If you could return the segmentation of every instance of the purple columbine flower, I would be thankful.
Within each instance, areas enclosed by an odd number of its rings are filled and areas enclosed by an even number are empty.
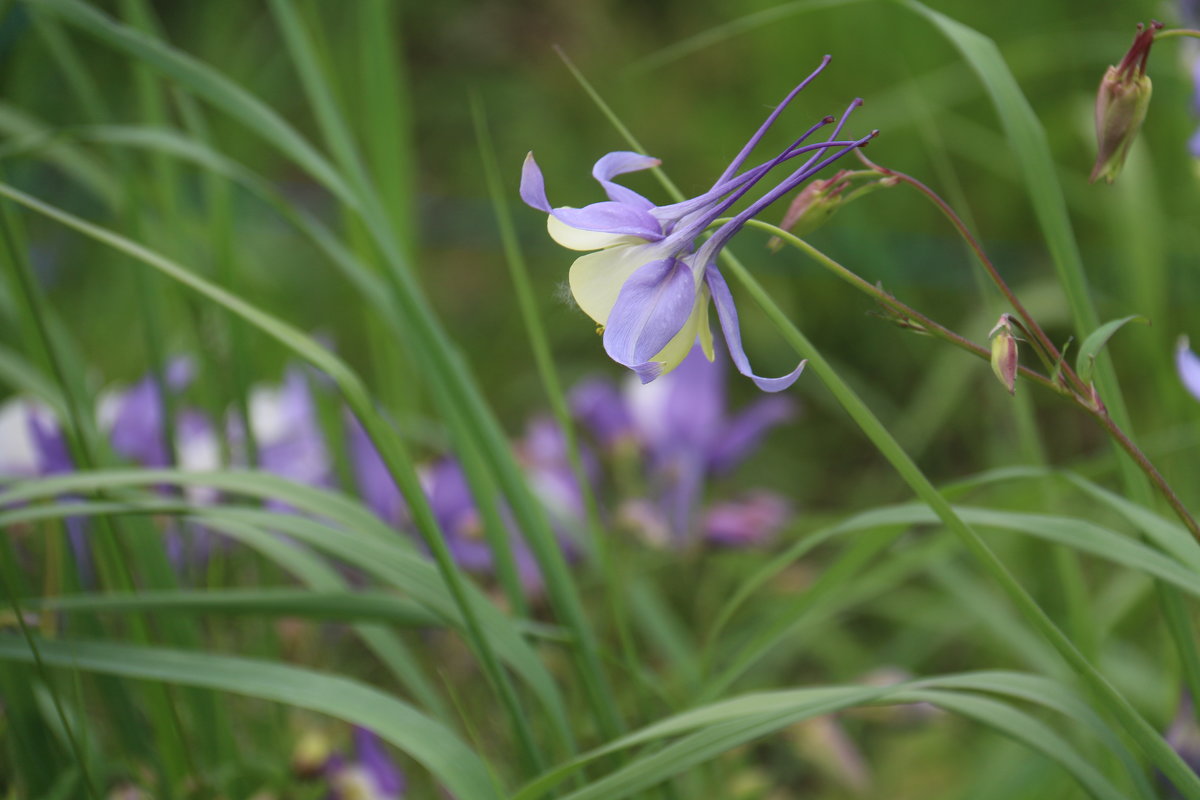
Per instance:
[[[495,567],[492,550],[485,538],[482,517],[472,495],[463,469],[456,459],[447,457],[437,462],[422,474],[422,481],[432,510],[454,561],[469,572],[489,574],[493,572]],[[525,540],[515,533],[510,533],[509,540],[521,584],[528,594],[535,595],[541,593],[542,579],[535,559]]]
[[[701,527],[705,539],[716,544],[734,548],[760,544],[768,541],[776,535],[788,521],[792,512],[790,504],[784,497],[772,492],[757,490],[735,500],[712,505],[704,512]]]
[[[657,499],[657,512],[664,516],[666,526],[677,543],[684,541],[693,529],[707,479],[729,472],[755,450],[768,430],[794,416],[794,404],[785,397],[763,397],[735,416],[728,415],[724,379],[724,359],[715,352],[711,363],[701,347],[696,347],[671,374],[650,385],[629,384],[619,401],[629,422],[630,435],[640,443],[647,456],[653,493]],[[759,540],[772,533],[773,525],[750,525],[751,508],[742,508],[737,533],[729,524],[733,508],[714,532],[714,541]],[[589,382],[587,392],[573,392],[574,410],[602,441],[611,428],[595,429],[593,421],[598,418],[607,424],[609,416],[588,415],[593,399],[602,393],[597,384]],[[636,506],[636,517],[645,517],[651,509],[644,504]],[[689,413],[679,414],[679,408],[686,408]],[[760,515],[764,523],[770,515]]]
[[[402,527],[409,522],[408,505],[383,461],[381,456],[358,419],[347,411],[346,416],[347,445],[350,462],[362,500],[380,519],[395,527]]]
[[[377,735],[365,728],[354,727],[355,760],[347,763],[339,756],[332,757],[326,767],[331,793],[330,800],[398,800],[404,796],[407,787],[405,775],[391,758]]]
[[[804,362],[781,378],[762,378],[754,374],[742,346],[737,312],[729,289],[715,262],[723,246],[755,215],[808,180],[823,167],[870,140],[875,134],[852,140],[838,139],[851,111],[862,103],[855,99],[826,141],[805,145],[807,139],[835,118],[825,117],[774,158],[741,172],[746,159],[788,104],[829,62],[828,56],[814,72],[786,96],[705,194],[662,207],[612,180],[619,175],[659,166],[660,160],[634,152],[611,152],[597,161],[591,172],[610,199],[581,208],[551,207],[546,195],[544,178],[531,153],[525,158],[519,194],[528,205],[548,214],[548,231],[555,241],[571,250],[594,251],[575,260],[568,275],[572,294],[581,309],[602,327],[605,350],[615,361],[635,371],[644,384],[678,367],[698,340],[711,358],[713,337],[708,324],[709,299],[713,299],[729,352],[738,370],[766,391],[780,391],[791,385],[803,370]],[[697,246],[697,239],[776,166],[805,155],[804,163]]]
[[[21,399],[13,399],[0,408],[0,484],[5,480],[61,474],[74,471],[75,467],[66,439],[54,414],[50,409],[37,403]],[[64,520],[69,542],[82,584],[89,587],[95,585],[95,569],[86,530],[86,518],[71,515]],[[72,498],[61,498],[67,502]]]
[[[253,386],[249,398],[250,423],[258,450],[258,463],[253,466],[296,483],[319,487],[328,486],[332,481],[332,466],[323,434],[319,425],[308,381],[303,370],[294,367],[288,369],[280,386]],[[227,421],[228,434],[236,452],[240,450],[239,460],[246,462],[243,427],[239,417],[231,414]],[[270,501],[267,506],[280,510],[290,509],[288,505],[278,501]]]

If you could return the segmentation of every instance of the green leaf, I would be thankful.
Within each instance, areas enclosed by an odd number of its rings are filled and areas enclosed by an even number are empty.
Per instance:
[[[24,601],[31,607],[60,611],[113,612],[138,612],[282,616],[291,616],[320,620],[360,621],[364,620],[379,621],[402,627],[440,627],[445,622],[414,601],[377,591],[322,591],[268,588],[262,589],[144,591],[139,593],[92,593],[39,598]]]
[[[200,652],[102,642],[43,640],[38,643],[42,659],[51,666],[217,690],[273,701],[325,714],[370,729],[426,767],[452,794],[465,800],[501,797],[484,762],[448,729],[397,698],[349,678],[278,663]],[[24,643],[5,636],[0,639],[0,659],[29,663],[33,657]]]
[[[1113,320],[1103,324],[1086,337],[1080,346],[1076,359],[1076,371],[1080,378],[1086,382],[1090,383],[1094,371],[1096,355],[1105,346],[1113,334],[1127,323],[1134,322],[1149,325],[1150,321],[1145,316],[1131,315],[1119,319]]]

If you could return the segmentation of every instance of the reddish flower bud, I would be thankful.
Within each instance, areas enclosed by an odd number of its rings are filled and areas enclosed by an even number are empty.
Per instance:
[[[1012,332],[1012,325],[1008,314],[1003,314],[995,327],[991,330],[991,365],[994,373],[1011,394],[1015,394],[1015,383],[1018,367],[1018,352],[1017,341]]]
[[[1139,23],[1134,42],[1118,66],[1109,67],[1099,87],[1095,110],[1095,121],[1098,146],[1097,159],[1090,177],[1092,183],[1101,177],[1110,184],[1120,171],[1145,118],[1152,93],[1151,79],[1146,75],[1146,64],[1156,31],[1163,27],[1160,22],[1152,22],[1148,27]]]

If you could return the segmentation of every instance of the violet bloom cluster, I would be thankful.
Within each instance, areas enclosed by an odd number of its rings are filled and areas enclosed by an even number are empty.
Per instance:
[[[817,131],[836,122],[832,116],[824,118],[772,159],[743,170],[750,154],[790,102],[829,63],[827,56],[816,70],[786,96],[746,144],[707,192],[681,202],[660,206],[613,180],[617,176],[658,166],[659,159],[632,152],[611,152],[597,161],[591,172],[609,199],[580,208],[552,207],[547,198],[543,176],[531,153],[525,158],[519,194],[528,205],[547,214],[549,235],[559,244],[575,251],[595,251],[574,260],[568,279],[574,300],[603,330],[603,344],[610,358],[633,370],[645,384],[679,366],[697,341],[711,360],[713,347],[708,318],[710,297],[716,309],[726,344],[736,369],[766,391],[780,391],[791,385],[802,372],[804,361],[782,378],[762,378],[753,373],[742,345],[737,311],[729,289],[716,262],[722,248],[755,215],[808,180],[827,165],[869,141],[875,134],[853,139],[839,138],[851,111],[862,103],[855,99],[824,142],[805,144]],[[775,168],[804,155],[804,162],[697,246],[697,239]]]
[[[531,422],[524,437],[514,445],[518,460],[537,499],[541,501],[561,546],[568,557],[575,557],[579,551],[578,542],[584,518],[582,492],[569,467],[565,439],[556,424],[540,418]],[[449,454],[420,469],[419,475],[424,493],[454,561],[466,571],[484,575],[494,574],[495,562],[491,548],[484,537],[483,520],[460,462]],[[386,468],[376,449],[356,419],[348,420],[348,446],[354,474],[363,500],[377,516],[399,529],[413,531],[407,503]],[[509,544],[523,589],[530,596],[539,595],[543,587],[542,578],[532,552],[506,509],[501,509]]]
[[[168,442],[164,390],[178,398],[194,380],[195,368],[191,358],[173,358],[164,371],[162,384],[149,375],[126,388],[109,389],[100,395],[96,413],[98,427],[115,453],[123,462],[154,470],[174,465],[184,471],[203,472],[221,468],[224,434],[235,463],[256,467],[291,480],[316,487],[331,483],[331,467],[304,374],[298,369],[290,370],[281,386],[256,386],[250,396],[251,426],[258,444],[258,461],[251,466],[245,452],[245,433],[239,419],[231,413],[222,426],[198,409],[177,402],[171,422],[174,453]],[[59,422],[47,407],[18,398],[0,407],[0,481],[64,473],[76,469]],[[209,556],[215,535],[192,525],[186,535],[172,525],[165,538],[168,557],[178,569],[204,564]],[[90,583],[92,570],[84,520],[71,517],[66,520],[70,540],[83,580]],[[220,494],[210,487],[192,486],[183,489],[183,496],[196,506],[216,503]]]
[[[647,498],[624,502],[622,515],[643,530],[649,538],[680,547],[699,537],[711,543],[737,547],[759,543],[771,537],[790,517],[790,505],[784,498],[767,491],[754,491],[732,501],[703,506],[704,495],[712,479],[728,474],[757,448],[767,431],[794,416],[795,406],[785,397],[763,397],[734,416],[727,411],[723,356],[709,362],[701,347],[696,347],[671,374],[648,386],[630,382],[622,390],[601,378],[585,381],[571,390],[572,410],[604,448],[627,461],[645,463]]]

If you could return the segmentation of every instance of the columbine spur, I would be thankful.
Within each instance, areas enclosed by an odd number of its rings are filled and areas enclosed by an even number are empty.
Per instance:
[[[655,167],[660,160],[633,152],[611,152],[597,161],[591,172],[610,199],[580,208],[552,207],[547,199],[543,176],[531,153],[525,158],[519,194],[528,205],[547,214],[549,234],[561,246],[580,251],[595,251],[577,258],[570,269],[569,285],[579,307],[602,327],[605,350],[615,361],[634,370],[645,384],[680,365],[698,338],[707,356],[712,359],[712,336],[708,323],[709,298],[713,300],[731,357],[738,370],[766,391],[779,391],[791,385],[805,366],[803,361],[789,374],[779,378],[761,378],[753,373],[741,343],[737,312],[730,291],[715,261],[723,246],[750,218],[809,179],[823,167],[870,140],[876,133],[852,140],[838,139],[850,113],[862,100],[854,100],[825,142],[803,144],[818,130],[836,121],[826,116],[773,159],[738,173],[749,155],[788,104],[827,64],[830,57],[783,99],[706,193],[662,207],[612,180],[619,175]],[[777,165],[806,154],[805,163],[697,245],[698,238]]]

